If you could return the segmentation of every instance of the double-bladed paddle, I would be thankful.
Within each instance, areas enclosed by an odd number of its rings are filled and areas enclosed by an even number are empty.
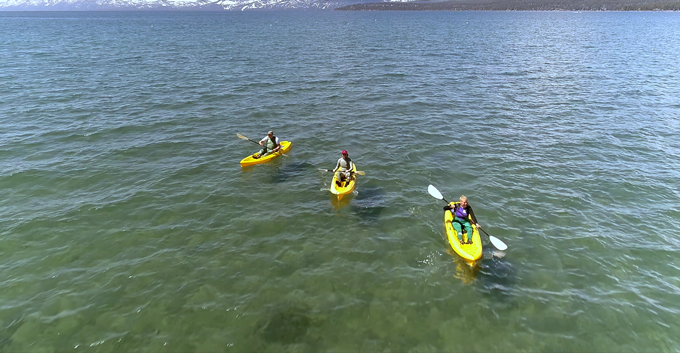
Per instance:
[[[507,245],[502,241],[494,236],[490,235],[484,230],[480,226],[480,228],[488,237],[493,246],[502,251],[507,249]],[[428,193],[432,196],[437,199],[442,200],[449,204],[448,200],[445,200],[443,196],[439,191],[439,190],[432,185],[428,185]]]
[[[355,171],[356,174],[364,176],[367,174],[363,171]],[[320,171],[331,172],[332,172],[332,170],[326,169],[319,169]]]
[[[242,135],[239,133],[237,133],[238,138],[242,139],[247,140],[256,144],[259,146],[259,142],[253,140],[246,137],[247,136]],[[274,152],[277,153],[283,156],[288,157],[288,156],[284,154],[279,150],[280,151]]]
[[[239,133],[237,133],[238,138],[242,139],[247,140],[256,144],[259,145],[259,142],[253,140],[248,138],[245,136],[244,136]]]

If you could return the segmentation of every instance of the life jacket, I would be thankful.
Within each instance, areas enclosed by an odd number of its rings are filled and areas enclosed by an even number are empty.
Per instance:
[[[340,166],[341,170],[345,171],[347,170],[351,170],[351,158],[349,157],[348,156],[346,161],[344,158],[340,158],[339,161]]]
[[[274,136],[272,136],[266,143],[267,150],[271,151],[272,150],[278,146],[278,145],[276,142],[276,137]]]
[[[469,214],[466,209],[462,207],[457,203],[454,206],[454,210],[452,210],[453,214],[457,217],[461,219],[466,220],[468,219]]]

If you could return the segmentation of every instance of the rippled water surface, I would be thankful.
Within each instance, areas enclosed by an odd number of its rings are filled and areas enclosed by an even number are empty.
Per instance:
[[[680,13],[430,13],[242,12],[236,13],[0,13],[0,352],[88,351],[93,352],[306,352],[679,351],[680,149]],[[453,254],[444,237],[442,203],[426,193],[431,182],[450,200],[466,194],[484,228],[510,246],[502,253],[487,245],[483,261],[472,270]],[[337,203],[327,190],[332,175],[318,170],[332,167],[344,148],[367,175],[360,177],[355,194]],[[294,145],[289,155],[243,170],[238,162],[258,147],[235,134],[260,140],[270,128]]]

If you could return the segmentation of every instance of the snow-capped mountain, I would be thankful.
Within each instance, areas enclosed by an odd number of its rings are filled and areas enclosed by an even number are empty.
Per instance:
[[[350,0],[0,0],[0,10],[124,10],[141,9],[150,10],[159,9],[196,10],[237,10],[260,9],[328,9],[359,2]]]

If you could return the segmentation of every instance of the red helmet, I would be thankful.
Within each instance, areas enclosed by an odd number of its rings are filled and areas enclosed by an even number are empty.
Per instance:
[[[347,150],[344,150],[341,152],[343,155],[347,155],[348,154]]]

